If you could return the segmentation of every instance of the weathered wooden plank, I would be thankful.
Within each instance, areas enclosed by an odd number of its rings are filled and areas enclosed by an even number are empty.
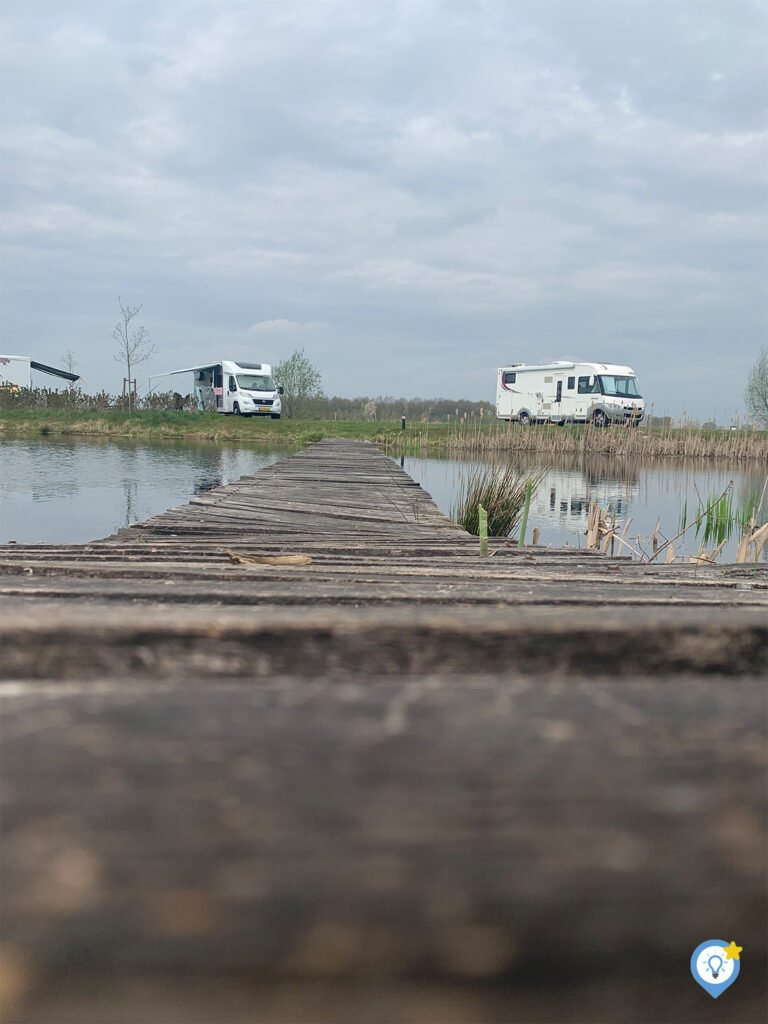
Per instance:
[[[640,617],[635,609],[609,604],[604,607],[561,607],[555,616],[546,608],[520,607],[512,617],[502,610],[462,608],[460,617],[448,609],[372,611],[347,609],[343,616],[309,609],[300,616],[266,609],[256,618],[246,610],[178,607],[159,617],[156,609],[99,607],[47,608],[44,618],[31,609],[7,610],[0,628],[3,647],[3,673],[6,678],[118,676],[143,669],[152,676],[179,675],[204,665],[211,676],[243,674],[252,679],[277,673],[314,676],[327,671],[348,674],[399,672],[445,673],[555,671],[621,679],[628,672],[656,673],[710,671],[729,675],[768,672],[768,619],[763,608],[733,607],[646,607]],[[88,650],[87,665],[74,652]]]
[[[144,672],[109,686],[73,683],[58,693],[18,688],[4,699],[3,778],[12,797],[4,809],[3,894],[7,961],[17,972],[17,1021],[167,1021],[541,1021],[668,1022],[711,1020],[712,1009],[686,973],[691,948],[720,925],[744,947],[744,975],[728,993],[727,1020],[760,1021],[765,1006],[763,880],[766,855],[763,776],[756,764],[766,717],[762,679],[648,679],[624,674],[620,686],[583,678],[451,676],[284,677],[247,688],[192,674],[150,687]]]
[[[729,1020],[762,1021],[765,1007],[766,709],[768,566],[644,565],[590,551],[522,549],[492,538],[492,558],[477,558],[477,541],[449,523],[404,472],[367,442],[326,442],[177,509],[88,545],[10,545],[0,548],[0,693],[2,712],[4,950],[14,1003],[10,1019],[50,1024],[272,1021],[652,1021],[712,1020],[687,972],[689,949],[725,920],[749,955],[749,983],[728,991]],[[226,563],[226,548],[244,552],[302,551],[314,555],[307,568],[244,568]],[[418,508],[418,524],[401,510]]]
[[[765,602],[733,590],[697,592],[683,597],[667,590],[651,589],[623,593],[597,585],[591,589],[589,603],[570,586],[560,583],[532,583],[519,587],[491,588],[470,593],[457,586],[383,588],[377,585],[349,586],[328,583],[311,589],[296,583],[282,582],[276,585],[261,585],[248,581],[209,582],[205,591],[187,580],[157,579],[130,582],[130,599],[133,605],[158,604],[170,607],[177,604],[216,606],[247,606],[265,611],[275,607],[290,607],[296,610],[317,606],[343,608],[406,606],[443,609],[451,606],[459,616],[471,607],[511,608],[544,606],[554,615],[562,608],[589,605],[597,609],[607,606],[632,607],[636,616],[651,606],[677,608],[765,607]],[[0,597],[9,598],[17,608],[26,599],[36,601],[45,598],[92,603],[124,603],[127,583],[121,579],[96,580],[79,578],[41,577],[36,580],[0,585]]]
[[[638,584],[616,578],[596,580],[587,576],[538,572],[464,574],[454,569],[444,573],[417,568],[397,571],[372,565],[354,572],[329,566],[233,566],[167,565],[160,562],[136,565],[116,563],[112,565],[40,565],[33,568],[16,567],[16,578],[72,578],[128,582],[193,583],[186,597],[204,603],[215,600],[210,589],[215,583],[237,587],[251,602],[267,604],[289,601],[308,605],[315,601],[359,601],[379,603],[458,600],[463,603],[516,605],[528,603],[575,604],[636,604],[703,605],[737,604],[745,606],[768,606],[768,589],[740,589],[738,585],[693,584],[673,585],[649,581]],[[0,594],[23,593],[29,586],[15,587],[0,585]],[[589,585],[587,598],[583,586]],[[11,572],[10,566],[0,576]]]

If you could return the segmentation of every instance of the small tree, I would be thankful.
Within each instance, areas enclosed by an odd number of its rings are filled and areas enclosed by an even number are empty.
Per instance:
[[[116,343],[118,351],[113,355],[116,362],[126,365],[128,384],[128,410],[131,410],[131,381],[132,367],[148,360],[157,352],[156,346],[151,342],[149,333],[143,325],[132,327],[132,322],[139,314],[143,308],[141,304],[135,307],[125,306],[119,296],[119,302],[121,315],[118,322],[113,329],[112,336]]]
[[[308,404],[311,400],[323,397],[321,373],[310,361],[303,349],[295,351],[285,360],[275,366],[274,375],[276,382],[284,387],[283,407],[286,417],[299,418],[306,410]]]
[[[75,367],[77,366],[78,362],[73,352],[68,348],[65,353],[60,358],[63,369],[70,373],[74,373]],[[74,382],[70,381],[67,386],[71,391],[74,387]]]
[[[768,348],[762,347],[756,361],[749,372],[745,389],[745,398],[748,414],[768,426]]]

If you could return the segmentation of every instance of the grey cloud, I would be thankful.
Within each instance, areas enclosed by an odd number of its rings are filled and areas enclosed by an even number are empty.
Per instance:
[[[448,394],[460,378],[476,399],[493,395],[493,367],[513,357],[610,356],[635,366],[660,408],[679,399],[661,357],[710,366],[685,406],[704,415],[739,403],[745,371],[764,337],[767,130],[763,120],[765,11],[747,0],[626,0],[478,2],[314,0],[78,4],[40,1],[5,17],[3,162],[6,346],[51,360],[67,346],[74,350],[91,386],[115,386],[109,339],[118,293],[145,306],[145,320],[161,352],[152,369],[255,345],[274,363],[299,342],[323,362],[326,389],[341,393]],[[720,359],[725,341],[734,367],[724,386]]]

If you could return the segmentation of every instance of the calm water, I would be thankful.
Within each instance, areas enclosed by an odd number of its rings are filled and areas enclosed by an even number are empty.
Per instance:
[[[39,438],[0,440],[3,485],[0,494],[0,542],[83,542],[110,535],[120,528],[184,503],[200,493],[271,464],[291,453],[173,442],[157,443]],[[576,457],[559,459],[550,469],[532,505],[528,528],[539,527],[541,545],[583,547],[589,503],[595,497],[603,508],[612,506],[621,524],[632,518],[627,537],[635,548],[648,550],[655,523],[660,518],[662,535],[670,539],[679,529],[681,509],[687,500],[689,517],[698,504],[697,491],[705,501],[733,480],[734,504],[744,504],[750,493],[760,494],[766,477],[763,465],[730,465],[711,462],[646,462],[605,459],[580,460]],[[443,512],[450,515],[460,478],[479,463],[469,461],[407,457],[397,461],[431,494]],[[675,542],[675,554],[697,553],[700,540],[691,529],[685,539]],[[537,466],[535,459],[512,462],[522,473]],[[732,539],[720,558],[733,560],[737,537]]]
[[[43,438],[0,440],[0,465],[2,469],[2,488],[0,492],[0,542],[84,542],[108,536],[121,528],[187,502],[194,496],[270,465],[288,453],[173,442],[150,444],[128,441],[66,440]]]
[[[541,545],[584,547],[589,503],[596,497],[601,508],[613,507],[621,527],[631,518],[626,540],[637,550],[652,552],[650,540],[658,519],[661,539],[672,539],[681,527],[681,511],[686,501],[689,523],[695,518],[700,496],[707,505],[713,494],[719,495],[733,481],[734,507],[745,505],[750,494],[761,494],[766,478],[765,464],[738,465],[699,461],[624,460],[600,458],[559,457],[544,463],[531,456],[507,460],[522,473],[548,465],[547,474],[532,503],[529,519],[528,538],[533,527],[539,526]],[[447,515],[455,502],[459,480],[484,462],[404,457],[402,467],[427,490]],[[673,544],[676,555],[697,554],[702,537],[694,527]],[[719,556],[719,561],[734,561],[738,540],[738,530]],[[768,517],[768,489],[761,518],[764,523]],[[768,556],[768,546],[763,550],[762,561]]]

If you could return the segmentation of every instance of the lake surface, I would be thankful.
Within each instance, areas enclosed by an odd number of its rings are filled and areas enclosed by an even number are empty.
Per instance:
[[[250,474],[290,454],[292,450],[266,451],[248,448],[184,442],[151,443],[126,440],[58,439],[0,439],[0,462],[3,482],[0,491],[0,541],[81,543],[108,536],[120,528],[190,501],[195,495]],[[663,538],[670,538],[679,531],[682,506],[687,502],[689,522],[694,516],[700,497],[706,502],[713,493],[721,493],[732,479],[735,506],[744,505],[750,494],[761,494],[767,468],[762,464],[730,464],[688,461],[648,461],[567,457],[546,460],[530,456],[509,460],[521,473],[548,464],[547,475],[532,503],[528,529],[539,527],[541,545],[583,547],[589,503],[595,497],[603,508],[611,507],[622,524],[631,517],[627,538],[637,550],[650,550],[650,538],[659,519]],[[478,460],[405,457],[396,461],[432,495],[441,510],[450,515],[461,479],[481,464]],[[693,529],[674,545],[676,554],[696,554],[701,539]],[[735,534],[720,559],[733,561],[737,539]],[[768,493],[761,518],[768,516]]]
[[[709,460],[647,460],[569,456],[553,457],[533,453],[505,459],[522,474],[546,466],[546,476],[531,503],[527,537],[529,541],[532,528],[539,526],[541,545],[584,547],[589,505],[594,498],[603,509],[612,508],[621,526],[631,519],[626,539],[637,552],[652,552],[651,539],[656,523],[660,521],[660,541],[670,540],[681,530],[681,512],[687,503],[687,523],[695,519],[701,501],[708,506],[712,495],[720,495],[733,480],[733,508],[745,506],[750,495],[757,495],[758,502],[765,484],[768,467],[754,462],[731,464]],[[448,514],[455,503],[460,480],[479,467],[487,465],[490,461],[459,461],[452,459],[426,459],[404,457],[402,467],[429,492],[442,510]],[[703,533],[694,527],[672,545],[676,555],[698,554]],[[734,561],[739,534],[737,529],[719,556],[720,561]],[[764,523],[768,517],[768,487],[760,520]],[[767,545],[760,560],[768,556]],[[711,550],[717,542],[707,544]]]
[[[15,541],[21,543],[81,543],[111,535],[119,529],[185,503],[198,494],[264,468],[290,452],[266,452],[249,449],[174,442],[153,443],[118,440],[0,439],[0,466],[3,472],[0,493],[0,542]]]

